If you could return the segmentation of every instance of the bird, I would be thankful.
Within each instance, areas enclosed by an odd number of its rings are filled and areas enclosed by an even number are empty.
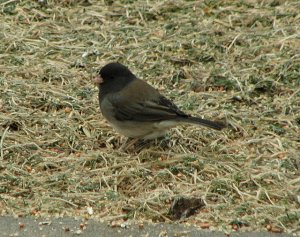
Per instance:
[[[115,130],[116,132],[129,138],[134,138],[144,140],[148,140],[158,138],[163,136],[172,128],[178,125],[187,124],[202,125],[216,130],[220,130],[227,126],[222,122],[212,121],[189,115],[179,109],[172,101],[168,99],[152,86],[146,82],[138,78],[123,64],[117,62],[113,62],[107,64],[100,69],[97,75],[94,79],[94,83],[99,87],[99,102],[102,115]]]

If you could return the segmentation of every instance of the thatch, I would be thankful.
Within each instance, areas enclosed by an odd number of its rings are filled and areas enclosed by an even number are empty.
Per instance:
[[[107,220],[129,219],[136,220],[169,221],[167,214],[173,199],[178,196],[193,197],[202,197],[206,204],[205,208],[189,218],[186,222],[201,225],[206,222],[211,229],[231,229],[232,223],[248,223],[244,230],[277,228],[281,231],[299,231],[300,161],[300,2],[276,0],[268,1],[94,1],[10,1],[0,2],[1,31],[0,100],[0,208],[3,214],[54,216],[60,215],[79,216]],[[90,81],[101,66],[113,61],[119,61],[126,65],[137,75],[157,88],[187,113],[202,116],[208,119],[227,119],[230,127],[220,133],[198,126],[180,127],[172,130],[166,138],[142,149],[126,151],[119,150],[125,139],[110,128],[99,112],[97,88]],[[92,207],[94,213],[87,214],[87,207]]]

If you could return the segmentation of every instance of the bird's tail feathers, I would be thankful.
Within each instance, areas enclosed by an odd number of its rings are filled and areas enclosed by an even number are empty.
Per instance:
[[[226,123],[217,121],[212,121],[196,117],[195,117],[189,116],[191,117],[181,118],[180,120],[185,123],[189,123],[201,125],[217,130],[220,130],[226,127]]]

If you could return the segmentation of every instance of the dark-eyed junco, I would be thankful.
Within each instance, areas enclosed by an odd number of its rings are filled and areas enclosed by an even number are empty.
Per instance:
[[[201,125],[215,129],[220,130],[225,127],[225,124],[187,115],[183,112],[172,102],[158,92],[154,87],[139,79],[125,66],[119,63],[109,63],[100,70],[99,75],[94,79],[99,88],[99,100],[101,111],[103,115],[115,130],[121,134],[131,138],[151,139],[163,136],[169,129],[180,124],[194,124]]]

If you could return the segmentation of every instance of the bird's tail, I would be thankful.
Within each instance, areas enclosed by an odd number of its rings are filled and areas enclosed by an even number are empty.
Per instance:
[[[217,121],[212,121],[196,117],[195,117],[189,116],[191,117],[181,118],[180,120],[185,123],[189,123],[201,125],[217,130],[220,130],[226,127],[226,123]]]

